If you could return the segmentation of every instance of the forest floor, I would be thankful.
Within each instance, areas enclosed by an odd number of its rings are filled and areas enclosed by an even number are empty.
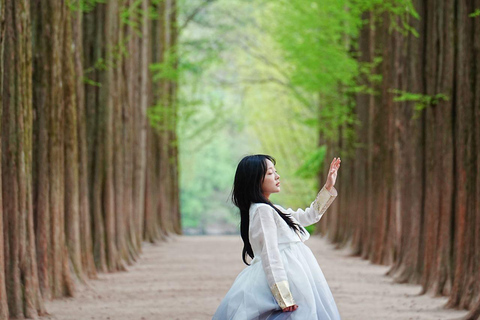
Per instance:
[[[47,309],[51,315],[41,319],[74,320],[106,319],[117,320],[158,320],[205,320],[210,319],[238,273],[245,267],[240,259],[242,244],[239,236],[180,236],[158,244],[144,244],[143,252],[138,262],[129,267],[129,271],[109,274],[100,274],[98,280],[90,280],[87,285],[79,285],[75,298],[61,299],[47,302]],[[419,296],[420,286],[401,284],[394,284],[390,277],[384,276],[389,267],[372,265],[367,261],[354,257],[350,257],[348,249],[337,250],[323,238],[311,237],[306,243],[314,253],[328,282],[343,320],[358,320],[459,319],[467,313],[465,311],[447,310],[443,308],[447,298],[434,298],[428,295]]]

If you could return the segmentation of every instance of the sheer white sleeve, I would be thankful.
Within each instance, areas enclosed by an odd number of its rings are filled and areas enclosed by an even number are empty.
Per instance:
[[[303,227],[308,226],[313,224],[319,221],[325,212],[335,199],[338,194],[336,189],[333,186],[331,192],[324,187],[323,187],[317,195],[315,200],[311,203],[310,207],[306,208],[305,210],[299,209],[295,211],[289,208],[284,211],[285,212],[292,215]]]
[[[283,309],[295,304],[290,291],[287,277],[278,247],[277,236],[277,228],[274,215],[277,214],[274,209],[266,205],[260,205],[253,216],[250,228],[251,242],[259,243],[261,248],[261,260],[264,271],[266,275],[267,281],[274,297],[279,305]]]

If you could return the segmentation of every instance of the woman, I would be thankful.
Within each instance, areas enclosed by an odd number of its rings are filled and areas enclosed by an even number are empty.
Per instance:
[[[303,242],[310,237],[304,227],[318,222],[338,194],[334,186],[341,159],[334,158],[331,163],[326,183],[310,206],[304,210],[285,209],[270,202],[269,197],[272,193],[280,192],[280,177],[275,169],[275,160],[267,155],[250,155],[241,160],[236,171],[232,198],[235,205],[240,209],[241,219],[240,231],[244,244],[242,255],[244,263],[248,265],[238,276],[214,315],[213,320],[291,319],[306,320],[319,319],[326,320],[341,319],[330,289],[312,252]],[[246,254],[253,259],[249,265],[246,260]]]

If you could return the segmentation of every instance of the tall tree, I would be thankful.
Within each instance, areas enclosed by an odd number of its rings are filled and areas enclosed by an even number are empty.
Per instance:
[[[454,253],[452,258],[454,267],[452,271],[453,277],[453,284],[448,305],[473,310],[467,318],[474,319],[480,317],[480,290],[478,272],[480,265],[478,250],[480,237],[478,233],[479,229],[480,209],[478,205],[479,184],[478,155],[479,151],[478,144],[478,114],[480,109],[479,102],[480,90],[478,72],[478,62],[480,42],[475,34],[478,30],[478,19],[473,19],[469,16],[475,9],[474,3],[470,1],[456,1],[456,32],[455,37],[456,41],[454,79],[454,98],[453,102],[455,118],[453,136],[455,142],[454,153],[454,206],[455,218],[454,223],[455,229],[453,234],[455,238],[453,243]]]
[[[78,141],[77,94],[75,60],[75,46],[73,41],[72,26],[72,16],[75,13],[67,8],[65,12],[63,31],[63,54],[62,63],[64,107],[65,111],[64,119],[65,151],[65,180],[64,184],[65,192],[65,212],[66,238],[70,260],[76,274],[79,278],[83,278],[84,274],[82,266],[80,232],[80,222],[79,163]]]
[[[88,277],[96,277],[96,271],[93,258],[91,228],[90,203],[88,195],[89,186],[88,179],[88,155],[86,129],[85,98],[84,78],[83,45],[83,11],[78,8],[72,13],[71,26],[72,24],[72,53],[74,56],[76,109],[77,127],[78,155],[78,185],[79,217],[80,242],[82,269]]]
[[[10,316],[17,317],[34,317],[45,312],[39,290],[35,246],[32,203],[32,144],[31,135],[33,122],[32,109],[32,73],[31,58],[30,7],[28,1],[6,1],[4,9],[5,19],[5,30],[2,30],[2,42],[4,46],[2,51],[4,67],[2,71],[2,106],[3,110],[2,119],[2,193],[3,225],[6,269],[5,274],[8,299],[8,311]],[[1,307],[3,315],[7,308]]]
[[[117,270],[119,265],[116,242],[116,237],[115,233],[116,229],[115,214],[114,184],[113,141],[112,136],[114,132],[113,127],[114,107],[118,102],[117,79],[115,76],[115,66],[117,62],[114,55],[116,48],[119,44],[118,36],[119,18],[118,5],[117,1],[110,1],[106,4],[104,12],[105,16],[105,50],[104,54],[106,63],[105,78],[101,88],[100,105],[103,117],[98,119],[104,127],[102,139],[104,158],[103,163],[98,163],[100,170],[104,171],[104,181],[100,182],[103,185],[101,193],[96,195],[103,198],[102,210],[105,218],[105,229],[107,257],[107,263],[109,271]]]
[[[45,11],[42,10],[44,24],[48,18],[51,22],[50,29],[45,32],[51,36],[50,55],[46,57],[45,67],[51,67],[51,77],[46,89],[49,103],[45,105],[48,139],[47,147],[48,155],[49,204],[51,237],[49,262],[51,266],[52,297],[60,297],[66,295],[73,295],[74,289],[69,266],[65,235],[65,143],[64,122],[66,118],[64,108],[65,98],[63,88],[64,76],[63,61],[67,58],[63,56],[65,19],[65,13],[68,9],[66,3],[53,1],[45,3]]]
[[[38,264],[40,283],[43,295],[47,297],[59,297],[73,294],[73,284],[70,273],[67,240],[76,271],[81,276],[81,268],[79,264],[79,247],[73,241],[79,238],[78,221],[78,182],[76,160],[76,109],[73,62],[69,47],[65,43],[71,44],[71,33],[69,9],[65,3],[48,2],[35,2],[33,11],[35,29],[35,38],[43,36],[46,42],[35,42],[33,49],[35,53],[33,80],[35,84],[34,95],[34,108],[39,120],[34,125],[35,163],[35,176],[36,242],[39,256]],[[67,231],[69,239],[64,237]],[[65,103],[68,108],[61,107]]]
[[[398,102],[398,109],[395,122],[399,124],[395,128],[396,137],[395,150],[396,187],[395,212],[398,221],[396,245],[398,252],[398,257],[389,273],[402,283],[407,282],[419,283],[421,275],[420,271],[424,262],[421,253],[423,249],[422,243],[423,205],[423,184],[424,170],[423,161],[424,135],[423,130],[424,114],[417,115],[410,102]],[[401,68],[399,87],[409,92],[424,92],[424,86],[421,76],[424,72],[424,67],[422,53],[424,49],[424,40],[423,23],[416,19],[410,19],[412,27],[419,31],[419,36],[409,33],[402,46],[402,54],[399,66]],[[423,15],[424,9],[421,1],[414,1],[418,12]],[[406,220],[404,216],[411,217]]]
[[[3,216],[2,189],[2,169],[1,160],[0,161],[0,319],[4,319],[8,318],[8,314],[7,295],[5,283],[5,262],[4,245]],[[0,3],[0,27],[1,25],[0,34],[0,160],[2,157],[2,125],[3,97],[3,82],[4,64],[3,66],[4,57],[5,31],[4,27],[5,17],[5,7],[6,1],[2,0]]]
[[[104,109],[99,106],[101,86],[105,80],[102,70],[105,62],[103,55],[105,37],[103,33],[105,22],[104,5],[97,5],[92,11],[84,15],[84,41],[83,45],[84,51],[84,69],[90,71],[86,75],[90,84],[85,86],[85,113],[87,121],[86,126],[86,130],[88,154],[89,199],[92,223],[93,248],[95,265],[97,270],[105,272],[107,268],[104,218],[102,208],[102,185],[104,173],[103,167],[104,161],[104,148],[103,144],[105,137],[103,130]]]

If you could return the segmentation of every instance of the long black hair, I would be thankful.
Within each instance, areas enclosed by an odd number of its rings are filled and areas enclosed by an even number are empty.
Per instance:
[[[293,221],[289,214],[284,213],[272,204],[264,195],[261,188],[263,182],[267,171],[267,159],[276,164],[275,159],[269,155],[258,154],[244,157],[239,163],[235,175],[232,196],[232,201],[240,210],[241,221],[240,226],[240,231],[244,246],[242,252],[242,256],[243,262],[247,265],[246,257],[247,253],[253,260],[254,254],[249,239],[249,208],[252,203],[264,203],[270,205],[287,224],[294,230],[304,233],[304,229],[299,227],[298,223]]]

